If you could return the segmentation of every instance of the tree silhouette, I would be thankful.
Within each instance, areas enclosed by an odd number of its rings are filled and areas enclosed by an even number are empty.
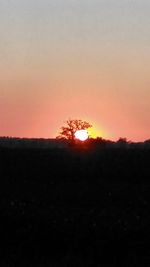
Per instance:
[[[85,121],[83,121],[79,119],[70,119],[66,121],[66,125],[61,127],[60,136],[59,134],[58,138],[62,138],[72,141],[74,141],[75,137],[75,132],[78,130],[85,130],[92,127],[92,125]]]

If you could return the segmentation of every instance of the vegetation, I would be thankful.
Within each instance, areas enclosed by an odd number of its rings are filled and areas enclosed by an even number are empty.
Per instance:
[[[71,141],[74,141],[75,137],[75,132],[78,130],[85,130],[92,127],[92,125],[85,121],[83,121],[79,119],[70,119],[66,121],[66,125],[61,127],[61,131],[59,137],[60,138],[64,138]]]

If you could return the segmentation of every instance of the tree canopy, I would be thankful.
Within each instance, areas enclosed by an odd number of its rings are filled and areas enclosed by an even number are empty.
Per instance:
[[[70,119],[66,121],[64,126],[61,127],[60,135],[57,137],[62,138],[72,141],[74,141],[75,137],[75,132],[78,130],[85,130],[92,127],[93,126],[89,123],[85,121],[83,121],[80,119]]]

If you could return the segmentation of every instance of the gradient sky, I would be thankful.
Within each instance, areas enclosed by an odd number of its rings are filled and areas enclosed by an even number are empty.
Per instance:
[[[66,119],[71,118],[85,119],[95,126],[93,130],[100,136],[114,140],[123,137],[133,141],[141,141],[150,138],[150,9],[150,0],[0,0],[0,136],[39,137],[55,137]]]

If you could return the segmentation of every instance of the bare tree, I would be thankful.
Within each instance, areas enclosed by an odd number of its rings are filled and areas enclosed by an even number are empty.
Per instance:
[[[83,121],[79,119],[70,119],[66,121],[66,125],[61,127],[60,136],[59,134],[58,138],[62,138],[72,141],[74,141],[75,137],[75,132],[78,130],[85,130],[92,127],[92,125],[85,121]]]

